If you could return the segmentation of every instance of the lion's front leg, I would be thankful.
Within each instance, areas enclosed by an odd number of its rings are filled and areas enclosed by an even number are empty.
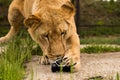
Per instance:
[[[72,66],[73,70],[73,72],[78,71],[80,68],[80,44],[79,39],[77,35],[76,33],[76,35],[71,37],[70,40],[70,45],[71,47],[67,50],[63,59],[63,64],[67,65],[68,66]]]
[[[43,57],[42,55],[39,59],[39,63],[43,65],[49,65],[50,63],[48,57],[43,55]]]

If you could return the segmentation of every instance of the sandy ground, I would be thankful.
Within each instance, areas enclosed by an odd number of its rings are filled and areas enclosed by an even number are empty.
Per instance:
[[[26,72],[26,76],[24,80],[31,80],[32,77],[33,79],[34,80],[89,80],[87,79],[91,77],[102,76],[103,78],[103,80],[115,80],[115,79],[117,72],[120,74],[120,52],[115,52],[117,53],[111,53],[95,54],[81,54],[81,70],[79,72],[73,73],[64,73],[60,74],[59,72],[55,73],[51,72],[51,66],[49,65],[40,65],[38,62],[38,56],[33,56],[32,60],[25,65],[27,65]]]

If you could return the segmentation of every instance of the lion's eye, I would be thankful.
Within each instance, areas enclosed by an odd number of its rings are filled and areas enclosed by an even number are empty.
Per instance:
[[[49,38],[48,34],[44,36],[47,38],[48,39]]]
[[[65,31],[61,33],[61,35],[65,35],[67,33]]]
[[[43,35],[44,38],[48,39],[49,38],[48,34]]]

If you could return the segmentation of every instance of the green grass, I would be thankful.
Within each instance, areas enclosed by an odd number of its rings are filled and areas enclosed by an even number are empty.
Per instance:
[[[30,59],[31,58],[31,54],[33,46],[34,45],[30,38],[28,37],[25,39],[24,40],[20,39],[22,37],[17,37],[15,38],[9,42],[8,42],[5,50],[0,56],[0,80],[22,80],[24,78],[25,74],[25,72],[24,63]]]
[[[89,53],[87,54],[95,53],[99,53],[112,52],[120,52],[120,47],[113,46],[109,46],[95,45],[90,45],[92,46],[88,46],[81,49],[81,53]]]
[[[119,73],[117,73],[116,78],[116,80],[120,80],[120,76]]]
[[[8,6],[12,0],[0,0],[0,3]]]
[[[1,37],[7,34],[9,30],[9,27],[0,27],[0,37]]]
[[[81,38],[80,40],[81,44],[113,44],[120,45],[120,37],[89,37],[87,38]]]
[[[115,44],[120,45],[120,27],[119,26],[117,27],[106,27],[101,26],[97,27],[88,27],[84,28],[86,27],[80,28],[80,43],[83,44]]]

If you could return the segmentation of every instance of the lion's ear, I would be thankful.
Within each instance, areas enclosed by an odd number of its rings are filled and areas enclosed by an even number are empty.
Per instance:
[[[40,19],[36,16],[35,15],[30,15],[26,20],[25,18],[24,23],[27,28],[33,27],[35,23],[36,24],[40,24],[41,23]]]
[[[70,17],[75,15],[75,12],[76,10],[74,6],[71,2],[67,1],[67,3],[63,4],[61,8],[62,8],[63,13],[66,18],[70,18]]]

